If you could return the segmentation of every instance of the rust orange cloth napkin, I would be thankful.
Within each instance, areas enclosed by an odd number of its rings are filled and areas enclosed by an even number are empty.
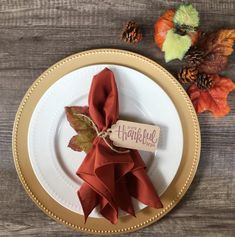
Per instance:
[[[147,205],[156,208],[162,208],[162,204],[149,178],[146,173],[145,166],[137,150],[130,150],[130,152],[120,154],[110,149],[102,138],[98,136],[94,139],[92,148],[85,157],[83,162],[77,171],[77,174],[84,182],[78,192],[78,196],[80,200],[86,220],[89,215],[94,208],[99,205],[100,213],[113,224],[117,223],[118,219],[118,210],[119,208],[132,215],[135,216],[135,212],[132,203],[131,197],[135,198]],[[105,131],[118,120],[119,115],[118,92],[114,76],[111,70],[106,68],[98,74],[94,76],[90,90],[88,102],[89,104],[89,114],[91,118],[96,125],[99,131]]]

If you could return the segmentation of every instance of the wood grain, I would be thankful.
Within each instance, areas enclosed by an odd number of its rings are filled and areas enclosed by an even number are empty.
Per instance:
[[[15,114],[18,106],[26,90],[39,75],[48,67],[64,57],[83,50],[94,48],[106,47],[126,49],[140,53],[153,59],[165,67],[174,75],[178,71],[179,62],[173,62],[166,65],[163,60],[163,55],[155,46],[153,40],[153,23],[165,9],[176,6],[178,1],[121,0],[117,1],[105,0],[101,1],[54,0],[47,1],[37,0],[0,0],[0,184],[0,236],[87,236],[87,234],[77,233],[51,220],[36,207],[25,193],[18,179],[13,163],[11,151],[11,133]],[[129,235],[134,236],[223,236],[235,236],[235,105],[235,92],[228,97],[232,112],[226,117],[221,119],[215,119],[209,114],[204,114],[199,116],[202,136],[202,148],[201,161],[194,181],[186,195],[177,207],[157,223]],[[201,21],[203,30],[215,30],[222,27],[235,28],[235,0],[199,0],[191,1],[201,13]],[[120,32],[123,24],[132,18],[140,23],[144,31],[144,40],[137,46],[127,45],[120,41]],[[229,58],[229,65],[224,74],[235,80],[235,54]]]

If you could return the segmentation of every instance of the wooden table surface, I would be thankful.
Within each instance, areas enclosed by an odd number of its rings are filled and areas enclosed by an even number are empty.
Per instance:
[[[0,236],[87,236],[86,234],[73,231],[57,223],[48,217],[34,205],[25,192],[17,176],[14,166],[11,149],[11,136],[14,117],[20,102],[27,89],[42,72],[60,59],[83,50],[106,47],[126,49],[140,53],[154,60],[166,68],[175,76],[180,64],[176,61],[166,64],[163,59],[163,55],[153,42],[153,23],[165,9],[177,6],[177,1],[121,0],[86,1],[66,0],[0,0],[0,184]],[[202,138],[202,146],[201,159],[196,176],[187,193],[179,204],[166,216],[157,223],[129,235],[132,236],[235,236],[235,96],[234,91],[229,97],[232,112],[227,116],[220,119],[215,119],[209,114],[204,114],[199,116]],[[204,30],[215,30],[221,28],[235,28],[235,0],[198,0],[193,3],[200,12],[202,28]],[[144,33],[144,40],[137,46],[130,46],[120,41],[120,33],[123,23],[133,18],[142,25]],[[230,57],[228,67],[224,74],[235,80],[235,53]]]

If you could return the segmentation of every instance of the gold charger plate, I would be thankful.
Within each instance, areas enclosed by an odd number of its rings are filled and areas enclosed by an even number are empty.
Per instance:
[[[28,90],[21,103],[17,112],[14,124],[12,140],[14,161],[18,175],[27,193],[40,209],[41,209],[49,216],[57,221],[77,230],[85,232],[94,233],[110,234],[124,232],[130,232],[144,227],[158,220],[168,213],[181,199],[191,184],[199,163],[201,142],[200,137],[200,130],[198,120],[192,104],[188,96],[182,87],[171,74],[155,62],[141,55],[127,51],[115,49],[97,49],[82,52],[68,57],[60,61],[52,66],[39,77]],[[84,217],[63,207],[52,198],[49,195],[40,184],[33,171],[29,158],[27,143],[27,139],[29,124],[33,111],[38,102],[46,90],[55,82],[68,73],[76,69],[93,64],[116,64],[126,66],[141,72],[156,82],[168,95],[172,100],[179,114],[182,123],[184,142],[182,159],[176,175],[172,182],[160,198],[165,208],[159,209],[155,209],[147,207],[136,213],[136,218],[129,215],[120,217],[118,224],[113,225],[103,218],[95,218],[89,217],[85,225],[84,222]]]

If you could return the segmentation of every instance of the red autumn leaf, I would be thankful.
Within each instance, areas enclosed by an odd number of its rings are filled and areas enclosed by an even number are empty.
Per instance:
[[[69,107],[65,107],[66,115],[69,122],[71,126],[77,133],[77,135],[73,136],[67,146],[76,151],[85,151],[86,153],[90,150],[93,141],[96,136],[96,131],[95,131],[91,122],[89,118],[89,114],[88,107],[73,106]],[[85,115],[86,116],[81,116],[81,115]]]
[[[227,102],[227,97],[229,93],[235,89],[235,83],[233,83],[231,79],[225,77],[221,77],[217,75],[212,76],[212,77],[214,81],[214,86],[210,89],[204,90],[200,90],[196,85],[196,84],[191,85],[188,90],[188,93],[191,99],[197,113],[201,113],[205,111],[209,111],[213,113],[214,117],[222,117],[229,113],[230,109],[230,108]]]

